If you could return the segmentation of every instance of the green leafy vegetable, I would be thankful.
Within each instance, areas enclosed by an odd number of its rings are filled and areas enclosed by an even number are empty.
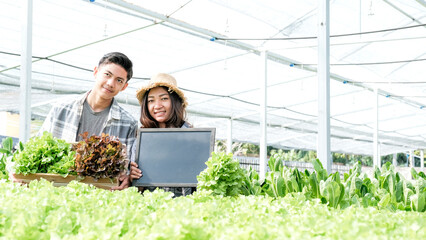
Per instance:
[[[274,198],[267,196],[244,196],[226,197],[210,194],[205,191],[198,191],[191,195],[172,199],[171,193],[162,191],[146,192],[142,195],[133,187],[120,191],[107,191],[74,181],[64,187],[53,187],[51,183],[43,180],[31,182],[27,188],[8,182],[0,181],[0,239],[17,239],[21,240],[40,239],[166,239],[263,239],[335,239],[344,240],[367,239],[426,239],[426,229],[425,214],[421,212],[391,211],[370,207],[365,208],[354,205],[343,210],[329,207],[317,200],[307,201],[303,193],[292,193],[284,197]]]
[[[413,179],[415,179],[422,178],[426,180],[426,176],[425,173],[420,171],[421,172],[417,172],[414,168],[411,168],[411,174]]]
[[[262,192],[261,181],[259,180],[259,176],[257,172],[250,166],[249,170],[245,173],[245,178],[243,179],[242,186],[242,194],[247,195],[245,196],[252,195],[260,195]]]
[[[337,207],[341,200],[344,193],[344,188],[342,184],[335,181],[334,181],[332,177],[330,177],[325,181],[321,181],[320,184],[320,191],[321,195],[325,198],[331,207],[337,208]]]
[[[13,155],[13,141],[11,137],[7,137],[2,140],[2,146],[0,149],[0,179],[6,179],[8,178],[8,174],[6,168],[6,164],[7,158]]]
[[[52,173],[56,174],[67,175],[74,165],[75,152],[71,150],[71,144],[66,142],[63,140],[53,137],[51,133],[44,132],[42,136],[33,137],[26,142],[21,149],[15,152],[12,159],[14,172],[18,174],[43,173]]]
[[[207,168],[200,173],[197,177],[198,182],[197,187],[198,190],[212,190],[214,194],[218,195],[229,196],[234,196],[240,193],[243,180],[245,177],[244,170],[241,168],[238,160],[232,158],[232,154],[218,153],[213,152],[212,155],[206,163]]]

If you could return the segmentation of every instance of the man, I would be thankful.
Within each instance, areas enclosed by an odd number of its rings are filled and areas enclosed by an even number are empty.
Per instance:
[[[94,73],[95,83],[92,89],[79,98],[71,102],[61,103],[51,109],[42,126],[39,132],[47,131],[52,133],[54,137],[66,140],[68,142],[74,142],[82,140],[80,133],[88,132],[89,136],[103,133],[118,137],[120,141],[126,145],[129,159],[132,159],[131,153],[131,148],[135,141],[138,123],[131,115],[120,106],[114,98],[118,93],[126,89],[133,73],[131,60],[124,54],[117,52],[112,52],[103,56],[100,60],[98,66],[94,68]],[[114,190],[120,190],[130,186],[130,181],[127,175],[119,176],[120,186],[111,188]]]

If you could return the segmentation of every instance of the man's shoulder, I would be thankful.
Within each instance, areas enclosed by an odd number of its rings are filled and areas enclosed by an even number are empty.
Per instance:
[[[133,124],[137,124],[137,121],[130,112],[127,111],[124,107],[119,104],[117,104],[117,109],[119,112],[121,121],[127,121]]]
[[[75,97],[63,99],[54,103],[53,105],[53,109],[57,110],[55,111],[65,110],[69,110],[76,106],[76,104],[79,104],[80,100],[80,98],[82,97],[79,96]]]
[[[78,98],[74,97],[75,98],[70,98],[56,102],[54,105],[54,106],[59,107],[63,107],[75,105],[75,104],[80,101],[79,100]]]

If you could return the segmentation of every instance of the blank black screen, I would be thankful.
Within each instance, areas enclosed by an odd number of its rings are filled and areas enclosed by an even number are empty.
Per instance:
[[[174,129],[170,130],[160,129],[141,129],[138,134],[137,144],[137,159],[139,167],[142,171],[143,175],[140,179],[132,181],[134,186],[165,186],[172,187],[176,186],[195,187],[197,184],[196,176],[200,174],[206,167],[205,163],[209,158],[214,145],[214,137],[215,129]]]

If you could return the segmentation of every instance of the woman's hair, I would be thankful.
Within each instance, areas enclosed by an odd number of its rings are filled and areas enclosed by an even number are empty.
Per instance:
[[[171,103],[171,113],[169,119],[167,119],[165,123],[167,128],[180,128],[185,123],[186,115],[186,111],[182,103],[182,99],[174,92],[170,93],[167,87],[161,86],[163,88],[167,91],[170,97]],[[144,95],[141,106],[141,114],[140,121],[142,125],[142,128],[159,128],[159,123],[150,115],[148,107],[148,101],[149,89]]]

